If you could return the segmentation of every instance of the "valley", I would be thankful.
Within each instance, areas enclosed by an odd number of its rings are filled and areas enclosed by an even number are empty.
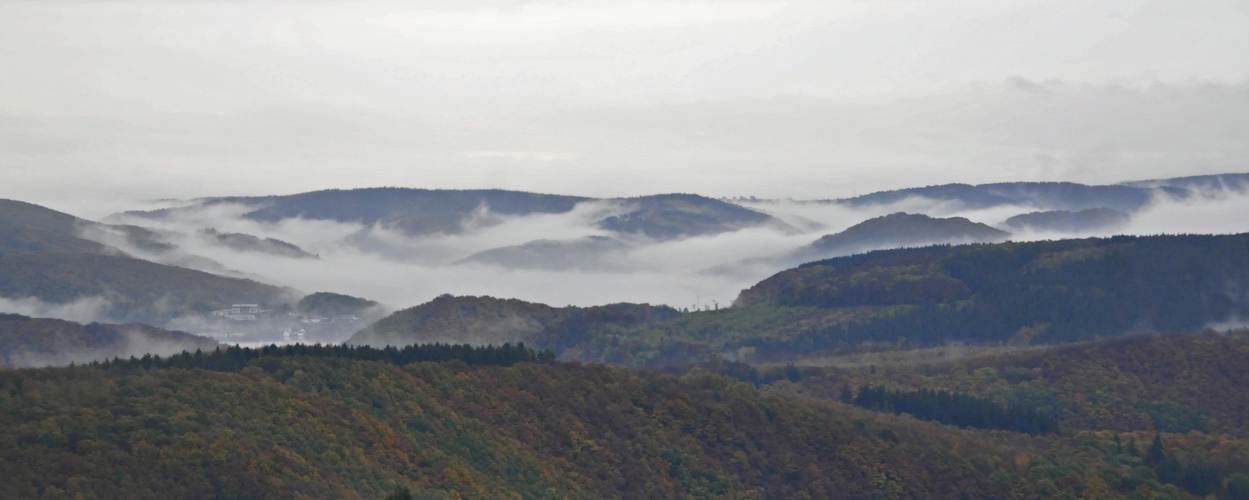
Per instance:
[[[1089,235],[1131,227],[1133,213],[1149,210],[1140,195],[1222,200],[1186,187],[1214,182],[1186,180],[1127,189],[1038,185],[924,188],[928,201],[891,192],[848,200],[803,202],[864,217],[835,233],[828,224],[753,209],[778,202],[753,200],[742,205],[687,195],[608,201],[495,192],[390,191],[371,207],[372,196],[341,192],[258,199],[207,199],[164,211],[120,214],[100,224],[21,202],[0,203],[2,306],[13,312],[0,317],[0,411],[7,483],[0,494],[13,497],[124,496],[123,491],[167,491],[189,498],[293,497],[542,498],[554,491],[571,498],[1081,498],[1244,498],[1249,492],[1249,402],[1243,401],[1249,341],[1237,318],[1249,317],[1249,238],[1245,234]],[[647,287],[688,280],[694,301],[599,301],[595,292],[578,301],[547,303],[506,296],[443,293],[406,307],[335,291],[304,292],[286,280],[264,283],[287,270],[339,266],[347,250],[401,284],[410,268],[522,275],[538,288],[574,276],[605,286],[688,259],[688,269]],[[790,246],[694,256],[716,245],[763,234]],[[735,283],[766,272],[728,297],[699,291],[700,275]],[[1062,239],[1014,239],[1038,228],[1066,233]],[[891,211],[928,203],[930,214]],[[420,283],[454,291],[454,280]],[[983,210],[1008,217],[987,225]],[[402,215],[446,206],[445,214]],[[1101,196],[1114,206],[1086,207]]]

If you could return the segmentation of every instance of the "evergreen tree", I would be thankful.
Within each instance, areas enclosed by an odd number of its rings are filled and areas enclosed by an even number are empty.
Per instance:
[[[1228,478],[1226,487],[1227,497],[1230,500],[1249,500],[1249,475],[1237,473],[1231,474]]]
[[[1160,434],[1155,434],[1155,437],[1149,449],[1145,458],[1145,463],[1148,464],[1157,466],[1167,459],[1166,455],[1162,439],[1161,439]]]

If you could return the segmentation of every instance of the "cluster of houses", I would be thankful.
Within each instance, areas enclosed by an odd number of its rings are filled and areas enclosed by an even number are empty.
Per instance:
[[[355,322],[361,319],[358,315],[338,315],[340,316],[326,317],[318,317],[304,316],[300,317],[299,321],[306,324],[329,323]]]
[[[213,316],[235,321],[255,321],[261,317],[266,317],[272,314],[272,309],[262,309],[259,304],[233,304],[230,308],[211,311]]]
[[[263,308],[258,304],[234,304],[229,308],[211,311],[212,316],[233,321],[255,321],[272,316],[273,310]],[[299,315],[295,313],[289,313],[289,316],[298,317],[298,322],[306,324],[335,323],[348,323],[360,321],[360,317],[356,315],[340,315],[329,317]]]
[[[306,334],[306,330],[302,328],[296,329],[286,328],[283,333],[283,341],[291,341],[304,342]]]

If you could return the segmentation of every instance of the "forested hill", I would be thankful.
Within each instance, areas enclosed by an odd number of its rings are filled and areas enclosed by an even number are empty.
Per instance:
[[[467,342],[480,345],[523,342],[541,349],[550,349],[560,354],[570,347],[591,339],[601,330],[627,328],[670,320],[678,316],[679,312],[669,307],[644,304],[614,304],[590,307],[555,307],[512,299],[445,295],[425,304],[395,312],[353,335],[346,343],[379,347],[417,343],[458,343]]]
[[[378,499],[402,487],[418,498],[1042,498],[1096,494],[1104,498],[1125,498],[1140,491],[1152,497],[1184,498],[1182,491],[1141,476],[1089,441],[1090,437],[1032,436],[1015,432],[961,429],[832,402],[765,394],[748,384],[696,370],[680,376],[618,370],[601,365],[519,362],[509,367],[423,362],[405,364],[311,355],[261,355],[235,372],[125,364],[0,372],[0,498],[315,498]]]
[[[1098,429],[1125,432],[1162,432],[1184,434],[1193,431],[1249,438],[1249,392],[1242,389],[1249,384],[1249,330],[1225,334],[1139,335],[1105,340],[958,359],[955,348],[933,348],[942,355],[924,363],[889,363],[890,354],[881,354],[874,359],[841,366],[834,360],[828,360],[833,367],[804,369],[791,378],[798,383],[790,388],[809,396],[841,398],[843,391],[879,385],[897,390],[961,391],[1003,402],[1033,405],[1061,418],[1064,429]]]
[[[924,215],[901,212],[871,219],[855,225],[839,233],[824,236],[810,245],[810,256],[848,255],[880,248],[888,248],[981,242],[1001,242],[1009,238],[1010,233],[960,217],[948,218],[935,218]]]
[[[807,366],[783,365],[762,369],[739,363],[718,362],[705,368],[763,386],[765,391],[842,401],[879,410],[963,425],[1044,433],[1058,419],[1062,434],[1078,436],[1087,451],[1106,457],[1132,471],[1129,476],[1103,475],[1107,489],[1137,498],[1153,498],[1154,492],[1140,490],[1141,481],[1158,480],[1199,498],[1240,499],[1249,497],[1249,394],[1242,389],[1249,383],[1249,329],[1220,334],[1141,335],[1039,348],[997,348],[948,346],[909,352],[854,353],[804,361]],[[1062,464],[1044,474],[1057,481],[1073,464]],[[1103,496],[1091,487],[1083,492],[1083,499]],[[1062,498],[1057,492],[1049,492],[1044,498]],[[1184,498],[1170,492],[1163,498]]]
[[[1197,331],[1212,323],[1249,315],[1249,234],[1219,236],[1186,235],[1072,240],[935,247],[882,251],[809,263],[769,278],[741,293],[734,307],[812,307],[824,309],[883,307],[889,311],[863,322],[807,331],[784,341],[749,341],[742,343],[769,353],[799,353],[871,342],[914,345],[938,345],[950,342],[1031,344],[1064,342],[1140,332]]]
[[[847,349],[901,349],[954,343],[1027,345],[1050,344],[1115,336],[1135,332],[1191,332],[1237,317],[1249,317],[1249,235],[1133,237],[932,247],[882,251],[815,262],[777,274],[742,292],[733,307],[683,313],[667,307],[623,304],[585,308],[558,308],[512,299],[448,296],[395,313],[358,333],[348,342],[381,346],[424,342],[525,343],[539,349],[549,349],[561,358],[620,365],[655,367],[696,363],[723,358],[750,361],[784,361]]]

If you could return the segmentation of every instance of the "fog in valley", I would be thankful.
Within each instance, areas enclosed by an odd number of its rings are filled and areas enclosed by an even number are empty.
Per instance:
[[[898,212],[921,213],[940,218],[960,217],[999,228],[1011,216],[1037,211],[1036,207],[1015,205],[966,210],[961,203],[912,197],[894,204],[853,207],[839,203],[800,201],[737,201],[743,206],[767,213],[789,223],[790,228],[755,227],[713,235],[658,241],[641,236],[622,236],[595,226],[594,221],[621,209],[617,203],[598,201],[583,202],[567,213],[518,216],[494,216],[486,205],[464,220],[462,232],[410,236],[388,227],[296,218],[270,224],[241,218],[249,209],[239,205],[218,205],[179,212],[164,220],[118,214],[107,219],[109,223],[142,225],[160,230],[179,250],[173,255],[148,254],[119,240],[107,241],[132,254],[159,261],[199,263],[201,268],[310,292],[328,291],[369,298],[393,308],[411,307],[445,293],[457,295],[486,295],[551,304],[587,306],[618,302],[652,303],[692,309],[727,307],[741,290],[797,262],[776,260],[807,246],[821,236],[836,233],[871,218]],[[1249,231],[1249,219],[1239,216],[1249,210],[1249,196],[1233,191],[1209,191],[1182,200],[1160,195],[1119,228],[1073,233],[1030,231],[1012,232],[1011,239],[1017,241],[1098,236],[1206,233],[1227,234]],[[589,238],[610,241],[610,245],[589,246],[575,260],[578,251],[549,253],[542,261],[516,266],[466,260],[478,253],[540,241],[550,242],[560,250]],[[316,258],[295,258],[232,249],[202,236],[205,228],[277,239],[297,246]]]
[[[1185,197],[1157,190],[1147,205],[1101,216],[1122,220],[1082,229],[1006,224],[1012,217],[1055,208],[1021,199],[990,205],[914,196],[882,203],[831,203],[879,191],[949,183],[1076,182],[1090,185],[1249,171],[1249,84],[1245,1],[1104,0],[1041,7],[1037,2],[807,1],[770,2],[494,1],[403,3],[384,0],[298,2],[50,0],[0,3],[0,198],[25,201],[94,221],[152,228],[154,240],[136,241],[126,228],[84,224],[79,235],[148,261],[282,286],[293,304],[302,294],[325,291],[377,300],[381,311],[410,307],[445,293],[516,298],[559,306],[635,302],[694,309],[728,307],[740,291],[783,269],[816,259],[898,244],[819,239],[896,212],[968,220],[981,237],[953,235],[930,242],[1015,241],[1124,234],[1249,232],[1244,193],[1212,189]],[[210,196],[264,196],[384,186],[430,189],[496,189],[593,197],[568,209],[513,213],[483,204],[444,227],[418,233],[393,225],[300,218],[247,218],[255,206],[200,202]],[[700,233],[657,235],[613,228],[602,221],[629,213],[628,198],[674,192],[725,200],[776,218],[764,224],[735,220]],[[102,293],[59,302],[24,296],[0,297],[0,311],[86,322],[103,318],[120,298]],[[209,328],[191,314],[168,324],[190,330]],[[164,219],[124,212],[174,208]],[[996,227],[1010,236],[986,236]]]

